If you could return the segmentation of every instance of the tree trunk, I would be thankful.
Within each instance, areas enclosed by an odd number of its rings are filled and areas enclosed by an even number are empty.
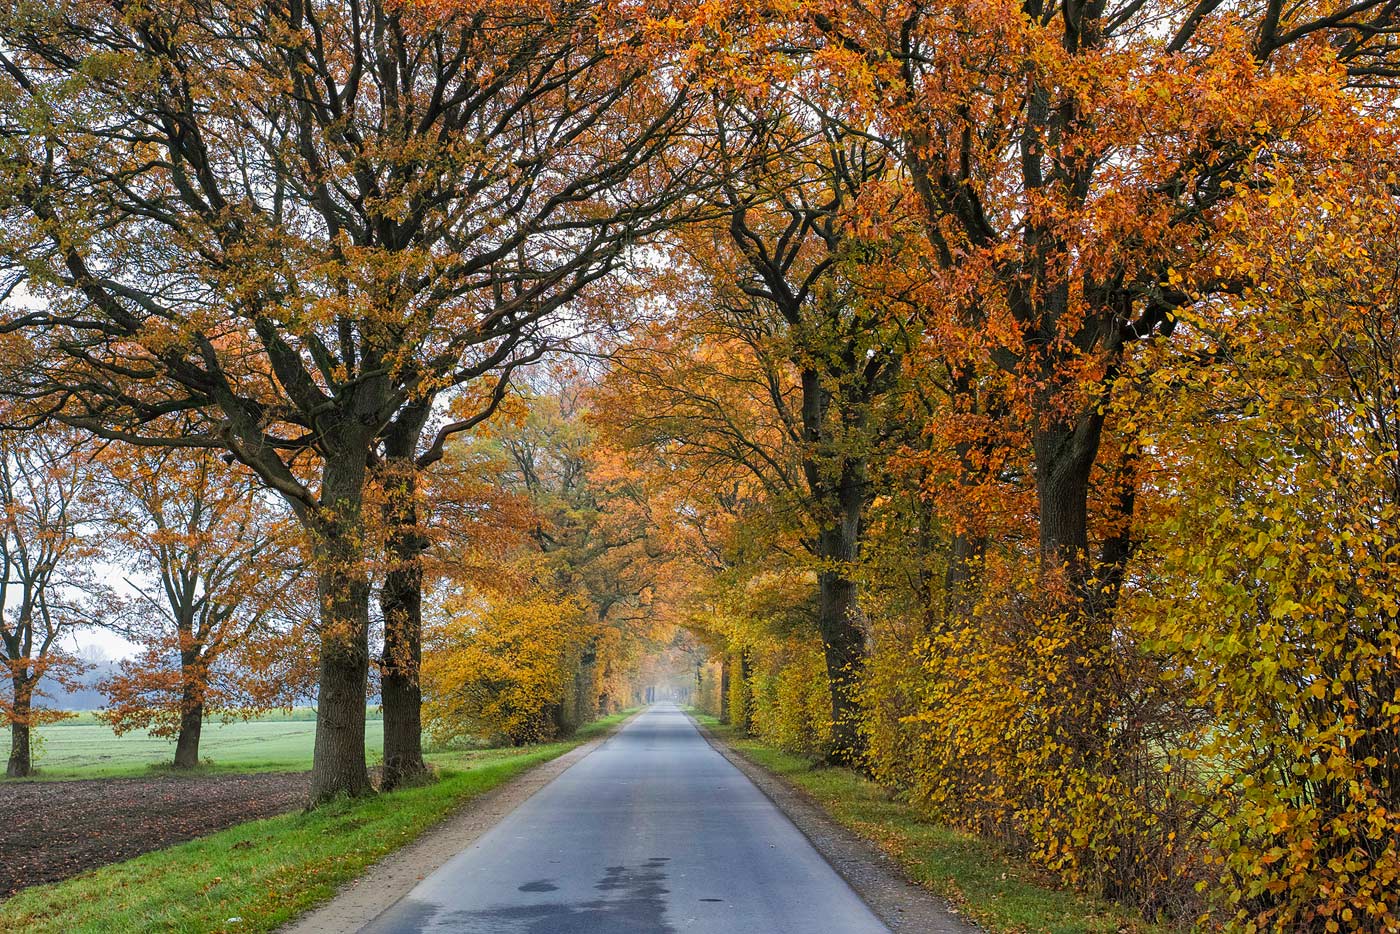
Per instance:
[[[862,759],[863,743],[859,730],[858,686],[866,652],[864,635],[855,622],[857,607],[857,588],[855,583],[840,573],[826,571],[819,574],[820,601],[819,622],[831,694],[832,736],[827,758],[833,764],[854,766]]]
[[[1102,600],[1104,592],[1096,579],[1099,571],[1089,553],[1088,528],[1088,501],[1090,481],[1101,440],[1102,416],[1090,411],[1074,421],[1042,428],[1034,437],[1036,490],[1040,511],[1040,549],[1047,596],[1063,601],[1057,608],[1052,601],[1045,609],[1052,614],[1070,613],[1068,639],[1064,646],[1065,678],[1058,686],[1063,695],[1053,728],[1059,742],[1092,767],[1102,752],[1102,742],[1114,700],[1106,671],[1112,650],[1111,623],[1112,608]]]
[[[744,701],[743,709],[741,713],[740,725],[745,735],[752,734],[754,706],[751,690],[751,661],[748,648],[740,651],[739,660],[740,667],[739,674],[742,685],[742,694]]]
[[[720,681],[720,688],[719,719],[721,723],[729,724],[731,720],[730,700],[729,696],[731,673],[729,652],[723,652],[720,657],[721,670]]]
[[[593,721],[597,716],[597,697],[595,693],[596,679],[595,667],[597,659],[596,642],[590,642],[584,649],[575,668],[574,730]]]
[[[379,595],[384,626],[384,649],[381,659],[381,696],[383,711],[383,775],[381,787],[386,790],[412,782],[428,773],[422,752],[421,646],[422,642],[423,556],[430,545],[420,528],[418,497],[419,465],[414,461],[431,406],[420,404],[409,407],[385,435],[385,457],[382,478],[384,497],[383,515],[388,529],[387,547],[389,567]]]
[[[193,590],[185,592],[188,598],[180,605],[173,608],[177,614],[181,643],[181,716],[173,765],[177,768],[194,768],[198,763],[198,754],[204,709],[201,690],[208,681],[208,671],[202,665],[201,653],[204,647],[196,642],[193,635],[194,627]]]
[[[199,763],[199,748],[204,710],[203,705],[187,697],[186,705],[182,707],[181,721],[176,746],[174,764],[175,768],[195,768]]]
[[[412,782],[427,772],[422,752],[421,693],[422,591],[423,581],[422,558],[427,544],[418,528],[418,512],[416,502],[416,471],[411,463],[387,472],[385,511],[391,522],[388,550],[390,568],[382,585],[380,599],[384,628],[384,647],[381,663],[381,696],[383,708],[383,776],[380,788],[387,790]]]
[[[385,642],[382,662],[381,693],[383,708],[383,747],[384,769],[382,787],[386,790],[405,784],[425,774],[427,770],[422,754],[421,687],[419,676],[421,661],[421,566],[415,563],[411,569],[391,571],[386,577],[381,595],[381,602],[385,623]]]
[[[818,574],[819,592],[818,624],[822,638],[831,694],[832,718],[832,743],[826,758],[834,764],[858,766],[863,758],[864,743],[860,731],[859,684],[867,654],[866,635],[859,616],[858,587],[847,568],[853,568],[858,556],[863,508],[864,462],[847,461],[838,490],[839,520],[819,534],[818,555],[824,569]]]
[[[32,684],[26,677],[12,677],[14,703],[11,730],[11,751],[7,768],[7,776],[13,778],[28,777],[32,771],[31,736],[30,718],[31,714]]]
[[[1072,593],[1077,597],[1085,596],[1084,587],[1092,573],[1088,556],[1088,493],[1091,474],[1099,450],[1103,417],[1093,412],[1082,415],[1073,422],[1056,422],[1037,430],[1034,440],[1036,490],[1040,514],[1040,550],[1042,562],[1047,571],[1063,573]]]
[[[322,503],[326,513],[313,529],[321,616],[319,689],[310,802],[317,804],[339,795],[360,796],[373,792],[365,759],[365,722],[368,667],[369,583],[363,564],[360,515],[364,486],[364,453],[353,450],[349,455],[327,459],[323,477]]]
[[[827,422],[833,401],[816,370],[802,371],[802,416],[804,439],[810,448],[802,469],[821,523],[816,544],[819,596],[818,618],[830,688],[833,737],[825,758],[833,764],[857,766],[863,758],[863,742],[860,732],[858,688],[867,649],[864,629],[859,618],[856,583],[850,575],[858,556],[866,494],[868,464],[864,458],[836,448]],[[865,418],[862,408],[842,411],[843,427],[859,436]]]
[[[956,532],[949,544],[945,582],[944,607],[946,624],[966,624],[970,618],[975,605],[977,593],[976,587],[977,583],[976,567],[985,552],[985,538]]]

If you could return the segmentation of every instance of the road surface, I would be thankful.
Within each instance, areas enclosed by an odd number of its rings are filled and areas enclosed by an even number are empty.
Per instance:
[[[410,894],[361,930],[366,933],[453,932],[460,934],[794,934],[888,934],[888,930],[781,812],[744,776],[710,746],[681,711],[672,705],[654,705],[425,879]]]

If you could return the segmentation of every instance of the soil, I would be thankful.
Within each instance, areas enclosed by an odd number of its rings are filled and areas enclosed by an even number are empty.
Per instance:
[[[164,776],[145,778],[0,783],[0,887],[0,900],[28,886],[62,880],[99,866],[128,859],[246,821],[295,810],[304,804],[309,788],[309,773],[265,773],[240,775]]]

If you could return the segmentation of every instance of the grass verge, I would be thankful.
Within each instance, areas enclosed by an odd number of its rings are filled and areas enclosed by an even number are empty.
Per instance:
[[[734,750],[803,791],[838,822],[881,847],[902,865],[910,878],[942,896],[986,930],[1000,934],[1163,934],[1169,929],[1149,923],[1125,907],[1062,888],[987,841],[920,818],[910,806],[891,795],[889,791],[852,771],[815,765],[811,760],[790,754],[743,736],[709,716],[692,711],[694,717]]]
[[[536,764],[552,759],[617,725],[627,714],[620,714],[589,724],[568,741],[519,749],[475,750],[429,756],[440,769],[439,782],[359,800],[334,802],[309,813],[297,813],[241,824],[219,833],[108,866],[57,884],[27,889],[0,904],[0,931],[23,931],[30,934],[130,934],[137,932],[263,932],[272,930],[333,895],[336,889],[385,855],[409,843],[465,802]]]

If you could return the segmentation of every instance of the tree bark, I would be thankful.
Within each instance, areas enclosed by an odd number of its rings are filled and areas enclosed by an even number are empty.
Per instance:
[[[1100,447],[1103,417],[1090,411],[1071,422],[1057,422],[1041,427],[1034,436],[1035,477],[1040,519],[1040,554],[1045,570],[1062,573],[1074,596],[1083,598],[1086,594],[1086,585],[1092,573],[1088,556],[1088,496],[1091,474]]]
[[[421,691],[420,677],[421,655],[422,572],[416,558],[410,567],[393,569],[386,576],[381,593],[381,603],[385,624],[385,638],[381,677],[381,696],[383,707],[383,749],[384,767],[382,787],[386,790],[409,783],[427,772],[422,752]]]
[[[819,576],[820,600],[819,621],[831,694],[832,736],[827,758],[833,764],[853,766],[860,762],[863,750],[863,741],[859,731],[859,718],[858,686],[866,654],[864,634],[855,626],[853,618],[857,608],[857,588],[854,582],[838,572],[821,572]]]
[[[740,724],[744,734],[752,733],[754,706],[751,691],[751,673],[752,667],[749,651],[746,647],[739,652],[739,674],[742,685],[742,694],[744,701]]]
[[[418,528],[416,469],[410,463],[388,473],[385,510],[392,524],[387,548],[390,567],[381,588],[380,601],[384,627],[384,646],[381,661],[381,697],[383,708],[383,773],[381,789],[388,790],[421,778],[427,771],[422,752],[421,692],[422,594],[423,580],[422,557],[427,544]]]
[[[1112,608],[1097,577],[1102,569],[1089,555],[1088,500],[1092,471],[1100,449],[1103,417],[1092,411],[1075,419],[1040,429],[1034,439],[1036,489],[1040,512],[1040,554],[1048,591],[1066,601],[1061,608],[1046,606],[1050,613],[1069,612],[1069,638],[1062,650],[1066,674],[1059,688],[1064,694],[1053,728],[1059,742],[1091,768],[1103,754],[1103,741],[1114,701],[1107,671],[1112,650]]]
[[[824,569],[818,573],[819,595],[818,625],[822,638],[831,694],[832,740],[827,757],[834,765],[858,766],[863,759],[864,743],[860,730],[859,685],[867,654],[866,635],[860,620],[857,584],[844,568],[853,568],[858,557],[864,502],[862,486],[864,481],[863,461],[853,459],[846,464],[837,490],[838,521],[819,533],[818,555]]]
[[[12,677],[14,704],[14,715],[11,727],[11,750],[6,773],[8,777],[15,778],[29,777],[32,771],[31,728],[29,724],[32,708],[32,684],[26,677]]]
[[[369,584],[362,558],[360,511],[363,500],[365,473],[363,447],[346,456],[327,455],[322,484],[322,503],[326,513],[313,529],[321,616],[319,690],[310,802],[319,803],[339,795],[360,796],[373,792],[365,759],[365,721],[368,672]]]
[[[431,407],[421,403],[408,407],[385,435],[385,459],[381,476],[384,495],[383,515],[388,529],[387,545],[389,568],[379,594],[384,628],[384,647],[381,659],[381,698],[383,709],[383,775],[381,787],[387,790],[415,781],[428,773],[422,754],[421,683],[423,580],[423,557],[430,545],[420,527],[417,450]]]
[[[833,400],[816,371],[802,371],[802,418],[804,439],[810,447],[802,468],[815,503],[819,524],[815,551],[818,562],[818,622],[830,686],[832,737],[825,758],[834,765],[858,766],[863,757],[863,742],[860,730],[858,687],[867,652],[865,633],[859,619],[858,587],[847,568],[854,568],[858,556],[866,498],[867,460],[835,447],[828,421]],[[863,413],[860,409],[840,413],[847,428],[863,428]]]
[[[177,739],[174,762],[175,768],[194,768],[199,764],[199,749],[204,711],[203,704],[187,699],[187,705],[182,707],[181,721]]]
[[[173,765],[177,768],[192,768],[198,765],[198,754],[204,709],[200,688],[208,682],[208,672],[201,664],[200,654],[203,647],[195,642],[194,627],[193,589],[186,589],[182,605],[176,607],[181,643],[181,668],[182,686],[180,704],[181,714]]]

